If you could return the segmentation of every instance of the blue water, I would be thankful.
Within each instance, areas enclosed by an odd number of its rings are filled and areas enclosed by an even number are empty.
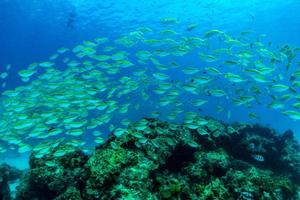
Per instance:
[[[159,22],[162,17],[174,17],[180,19],[180,25],[177,26],[178,30],[182,30],[189,24],[194,23],[198,24],[197,32],[202,33],[211,29],[220,29],[231,35],[236,35],[242,31],[251,29],[260,34],[266,34],[266,41],[272,41],[274,46],[281,45],[286,43],[296,46],[300,46],[300,0],[294,0],[178,0],[174,1],[168,0],[149,0],[145,1],[137,0],[64,0],[0,0],[0,70],[4,70],[6,64],[11,64],[12,68],[6,81],[7,85],[3,90],[12,89],[22,84],[17,74],[20,69],[24,69],[31,63],[45,61],[60,47],[72,47],[80,43],[84,40],[89,40],[99,37],[105,37],[116,38],[133,30],[138,27],[146,26],[164,29]],[[300,128],[299,121],[294,121],[278,112],[260,106],[254,108],[259,118],[258,122],[264,125],[268,125],[282,132],[288,129],[292,129],[300,139]],[[247,115],[240,115],[246,112],[247,108],[231,107],[232,116],[230,121],[248,121]],[[226,120],[226,116],[217,114],[213,108],[206,107],[204,114]]]

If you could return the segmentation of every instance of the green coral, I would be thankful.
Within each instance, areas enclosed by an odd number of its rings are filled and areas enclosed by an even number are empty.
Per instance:
[[[119,175],[126,165],[133,165],[136,161],[137,153],[123,149],[123,148],[119,147],[118,149],[114,149],[110,148],[98,150],[90,157],[87,163],[87,167],[89,168],[90,174],[89,178],[86,185],[86,198],[100,198],[103,192],[103,187],[105,187],[105,184],[113,184]]]
[[[68,153],[63,156],[59,157],[54,156],[54,152],[65,146],[59,146],[51,151],[48,155],[41,158],[36,158],[34,154],[32,155],[30,160],[31,170],[25,175],[23,183],[18,187],[18,193],[16,199],[29,199],[40,198],[41,195],[46,197],[42,199],[53,199],[64,193],[70,187],[78,188],[84,183],[87,175],[87,173],[84,166],[88,158],[82,151],[74,149],[74,151]]]
[[[264,127],[239,124],[228,126],[216,120],[207,118],[207,124],[203,125],[201,129],[191,129],[183,125],[172,124],[152,119],[143,119],[142,123],[147,127],[137,128],[133,123],[128,129],[124,135],[118,137],[112,136],[103,144],[97,147],[91,155],[85,155],[79,150],[75,150],[60,157],[55,157],[54,153],[57,149],[42,158],[31,157],[31,169],[25,176],[19,190],[17,198],[21,200],[37,199],[48,200],[52,199],[61,200],[65,199],[78,200],[82,199],[89,200],[111,200],[115,199],[134,200],[182,199],[217,200],[256,199],[262,200],[275,199],[297,199],[299,195],[299,184],[296,180],[299,160],[297,153],[298,143],[291,137],[278,136],[274,131]],[[259,163],[251,157],[253,146],[261,150],[265,160]],[[207,134],[199,134],[199,131],[205,132]]]
[[[176,198],[180,198],[180,195],[182,195],[182,193],[186,193],[188,190],[187,186],[188,184],[186,177],[178,177],[171,174],[162,174],[158,176],[157,175],[156,181],[158,181],[159,185],[158,191],[159,189],[159,194],[160,198],[165,199]]]
[[[207,152],[201,151],[196,152],[194,156],[196,161],[185,169],[186,173],[188,173],[192,176],[200,178],[203,178],[209,175],[218,174],[220,173],[225,174],[230,165],[230,159],[229,157],[223,149],[218,149],[220,150]]]
[[[206,185],[201,186],[197,186],[200,188],[198,188],[200,195],[199,200],[208,200],[212,199],[217,200],[233,200],[233,199],[229,193],[228,188],[227,190],[225,186],[223,183],[220,179],[216,178]]]
[[[152,188],[153,182],[150,178],[150,171],[156,168],[156,166],[153,161],[149,160],[146,158],[140,158],[139,162],[134,166],[127,168],[122,171],[117,179],[117,181],[119,184],[114,187],[112,187],[110,195],[111,198],[130,199],[157,199],[155,195],[154,195],[149,192],[149,188]]]
[[[284,177],[277,177],[271,176],[262,175],[258,176],[251,178],[251,180],[254,184],[257,187],[262,190],[266,192],[272,193],[273,190],[283,189],[286,193],[292,194],[293,192],[292,184],[290,180],[288,178]]]
[[[74,187],[68,187],[66,191],[61,195],[60,195],[53,200],[82,200],[81,195],[79,190]]]

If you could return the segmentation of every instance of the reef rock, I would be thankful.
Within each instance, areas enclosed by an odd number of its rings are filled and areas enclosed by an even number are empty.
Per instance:
[[[138,122],[129,126],[124,134],[116,136],[112,134],[105,143],[97,147],[93,153],[89,156],[77,149],[64,155],[55,156],[56,148],[46,156],[37,159],[33,154],[30,161],[31,169],[25,176],[21,185],[18,190],[17,200],[37,199],[46,200],[50,199],[61,200],[86,200],[133,199],[137,200],[176,199],[220,200],[265,199],[275,199],[294,200],[299,199],[299,175],[300,169],[299,144],[295,139],[292,132],[288,131],[281,135],[271,129],[255,125],[236,124],[228,125],[213,119],[207,118],[207,123],[198,129],[192,129],[184,125],[173,124],[152,119],[142,119],[146,127],[140,127]]]
[[[17,199],[36,199],[40,200],[61,199],[75,199],[72,197],[69,196],[80,196],[80,192],[76,188],[82,187],[85,183],[85,179],[87,171],[84,166],[88,158],[83,152],[74,148],[74,150],[67,153],[62,156],[56,154],[56,152],[63,150],[67,147],[64,146],[59,146],[54,149],[47,155],[41,158],[36,158],[33,153],[30,159],[30,171],[25,175],[21,184],[18,188]]]
[[[0,167],[0,199],[3,200],[10,200],[11,198],[10,190],[9,186],[9,182],[11,182],[16,180],[20,178],[22,174],[22,171],[19,170],[6,164],[1,164]]]

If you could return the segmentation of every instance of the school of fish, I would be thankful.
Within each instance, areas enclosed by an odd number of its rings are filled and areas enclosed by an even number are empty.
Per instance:
[[[179,20],[172,18],[161,19],[162,30],[155,30],[148,27],[141,27],[114,40],[106,37],[97,38],[91,41],[86,41],[72,48],[60,48],[44,62],[32,63],[25,69],[17,72],[24,84],[12,90],[3,91],[0,101],[0,154],[12,151],[23,153],[34,151],[36,157],[42,157],[53,148],[60,144],[70,144],[55,153],[56,156],[62,156],[76,147],[84,147],[87,143],[87,138],[91,138],[95,144],[101,144],[105,142],[105,137],[99,127],[107,126],[108,131],[119,137],[127,131],[126,127],[133,122],[132,116],[140,114],[145,117],[158,117],[167,120],[175,120],[182,119],[188,128],[193,129],[201,128],[207,124],[205,118],[199,116],[198,110],[213,99],[221,103],[216,106],[216,112],[224,112],[223,100],[235,106],[244,106],[250,109],[255,105],[263,105],[271,109],[278,111],[294,120],[300,120],[300,76],[299,47],[293,47],[287,44],[275,47],[271,42],[264,42],[265,35],[257,35],[251,31],[244,31],[235,37],[231,36],[220,30],[210,30],[201,35],[197,32],[198,24],[188,24],[184,30],[178,31],[173,27],[179,25]],[[147,120],[141,120],[133,125],[137,130],[148,131]],[[7,65],[5,71],[0,74],[0,79],[6,80],[12,66]],[[255,119],[259,116],[251,110],[248,114],[249,119]],[[1,86],[5,89],[5,83]],[[141,136],[141,140],[147,139]]]

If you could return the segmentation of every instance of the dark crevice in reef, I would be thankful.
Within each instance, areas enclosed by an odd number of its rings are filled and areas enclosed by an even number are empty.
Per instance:
[[[187,145],[178,144],[172,152],[172,155],[168,158],[167,159],[165,165],[162,166],[162,169],[165,169],[171,171],[169,172],[177,173],[181,171],[183,167],[185,167],[187,164],[192,163],[195,161],[194,156],[194,154],[197,150],[194,148]]]
[[[178,125],[147,118],[147,128],[143,131],[135,129],[135,124],[130,125],[127,133],[119,137],[112,136],[103,144],[97,147],[92,155],[86,156],[81,150],[74,147],[74,151],[68,151],[64,156],[56,156],[55,152],[64,148],[69,149],[71,147],[61,146],[55,147],[44,157],[37,159],[33,153],[30,160],[31,169],[25,175],[18,189],[16,200],[30,200],[34,199],[49,200],[84,200],[145,199],[154,200],[158,199],[240,200],[246,199],[253,200],[295,200],[300,199],[300,188],[299,184],[300,164],[299,145],[292,132],[288,131],[281,135],[271,129],[255,125],[251,126],[239,124],[227,125],[214,119],[206,118],[207,124],[197,129],[191,129],[183,125]]]

